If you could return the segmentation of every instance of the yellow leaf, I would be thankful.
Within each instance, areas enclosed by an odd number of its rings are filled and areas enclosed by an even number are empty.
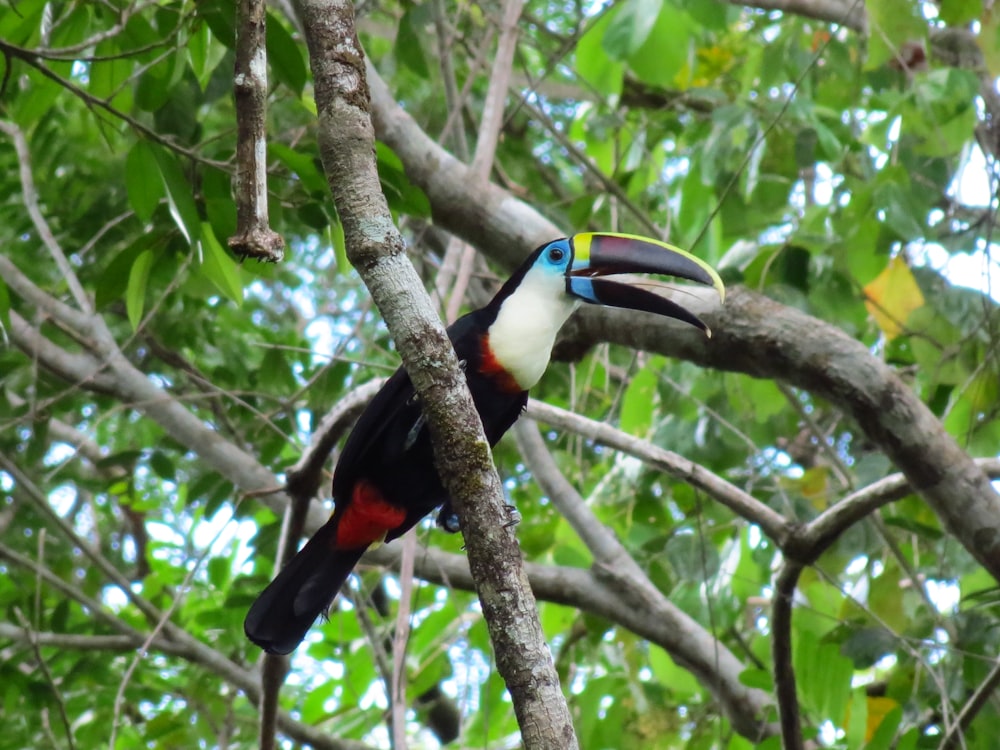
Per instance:
[[[918,285],[903,256],[898,254],[881,273],[864,288],[866,307],[887,339],[891,340],[900,334],[904,323],[913,311],[923,306],[925,301]]]
[[[890,698],[881,696],[868,696],[866,699],[867,708],[865,742],[870,742],[874,734],[882,723],[888,713],[899,706],[898,702]]]
[[[823,510],[829,507],[828,469],[824,466],[816,466],[805,471],[800,481],[800,489],[803,496],[818,510]]]

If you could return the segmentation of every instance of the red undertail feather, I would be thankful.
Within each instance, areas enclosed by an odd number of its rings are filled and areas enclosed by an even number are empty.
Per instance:
[[[406,517],[406,510],[387,502],[376,487],[367,480],[359,479],[353,487],[351,501],[340,518],[332,544],[337,549],[365,548],[374,543],[383,541],[388,532],[402,525]]]
[[[384,539],[387,532],[400,527],[406,520],[406,510],[385,501],[376,487],[366,480],[358,480],[346,508],[319,530],[282,570],[251,606],[244,624],[246,634],[251,641],[270,653],[287,654],[298,646],[316,619],[328,609],[342,586],[369,545]]]

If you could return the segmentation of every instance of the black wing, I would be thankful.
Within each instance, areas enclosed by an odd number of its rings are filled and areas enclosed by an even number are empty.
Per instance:
[[[404,453],[412,451],[414,463],[430,459],[429,438],[418,398],[405,368],[400,367],[386,382],[363,412],[349,436],[340,455],[334,475],[332,493],[335,499],[348,496],[357,478],[375,476],[398,465]],[[454,347],[459,351],[475,338],[475,313],[470,313],[449,326],[448,333]]]
[[[420,421],[422,416],[413,386],[404,368],[400,367],[385,383],[363,412],[351,432],[338,459],[333,479],[332,494],[335,499],[348,496],[357,477],[365,475],[375,459],[372,453],[378,453],[382,462],[398,456],[403,450],[406,433]],[[401,440],[397,435],[402,431],[404,436]]]

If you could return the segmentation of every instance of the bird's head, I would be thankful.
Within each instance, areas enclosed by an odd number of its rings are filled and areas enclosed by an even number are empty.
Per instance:
[[[615,274],[650,274],[667,275],[714,287],[723,300],[725,293],[724,285],[715,270],[699,258],[667,243],[634,235],[613,233],[581,233],[571,237],[554,240],[539,248],[527,264],[525,281],[558,289],[575,301],[649,312],[677,319],[697,327],[711,335],[707,325],[695,315],[674,301],[635,285],[613,281],[602,277]]]
[[[703,261],[675,247],[659,241],[631,235],[608,233],[583,233],[549,242],[537,249],[499,291],[485,311],[492,319],[488,327],[490,361],[512,377],[518,388],[528,390],[538,381],[547,366],[558,331],[580,302],[644,311],[681,320],[709,333],[708,326],[694,314],[675,302],[638,286],[601,278],[613,274],[636,273],[664,274],[712,286],[723,296],[724,287],[717,273]]]

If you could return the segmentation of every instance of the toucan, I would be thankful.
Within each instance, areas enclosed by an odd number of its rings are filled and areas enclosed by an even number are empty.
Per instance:
[[[632,309],[678,319],[710,333],[700,318],[673,301],[642,288],[602,278],[610,274],[647,273],[668,275],[715,287],[722,298],[725,290],[717,273],[702,260],[667,243],[632,235],[613,233],[585,233],[548,242],[534,251],[485,307],[466,314],[447,329],[490,444],[494,446],[525,410],[529,389],[537,383],[547,366],[559,329],[581,302]],[[269,653],[287,654],[298,646],[317,617],[327,610],[364,552],[371,546],[397,538],[438,507],[438,523],[453,532],[458,521],[434,464],[432,442],[413,385],[402,367],[391,376],[363,412],[344,445],[335,470],[332,485],[333,515],[283,568],[250,607],[243,626],[248,639]]]

